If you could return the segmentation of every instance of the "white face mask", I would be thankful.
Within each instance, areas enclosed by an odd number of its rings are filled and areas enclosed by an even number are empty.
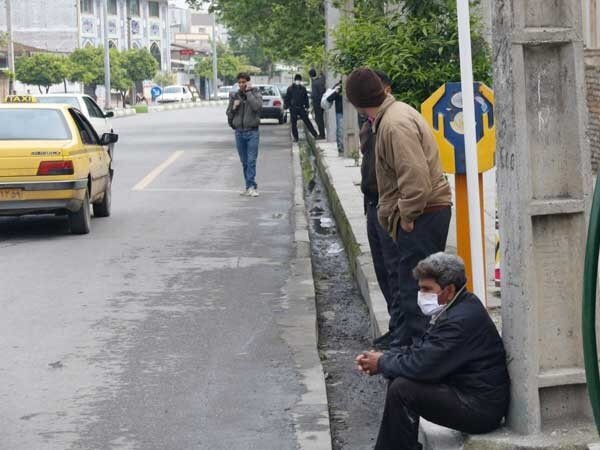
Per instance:
[[[301,83],[301,81],[300,80],[296,80],[295,83],[296,85],[300,85]]]
[[[423,314],[427,316],[431,316],[439,312],[443,309],[445,305],[440,305],[438,302],[438,294],[434,293],[424,293],[420,291],[418,293],[418,304]]]

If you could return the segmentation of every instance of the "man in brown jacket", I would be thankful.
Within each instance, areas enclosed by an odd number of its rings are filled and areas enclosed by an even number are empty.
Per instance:
[[[442,171],[439,159],[439,151],[430,127],[416,110],[386,94],[380,79],[375,72],[367,68],[360,68],[352,72],[346,83],[347,97],[360,113],[371,118],[376,139],[376,172],[379,197],[378,218],[380,223],[395,241],[395,245],[385,249],[384,260],[393,266],[389,269],[397,274],[397,290],[393,295],[394,310],[392,318],[397,324],[393,337],[393,345],[411,345],[414,338],[419,338],[425,331],[427,319],[421,312],[417,304],[418,285],[411,272],[420,261],[432,254],[445,250],[451,214],[452,195],[450,187]]]

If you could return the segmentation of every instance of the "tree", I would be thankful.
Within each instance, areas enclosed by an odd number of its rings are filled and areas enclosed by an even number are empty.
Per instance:
[[[88,94],[94,96],[97,84],[104,84],[104,50],[100,47],[87,47],[76,49],[69,57],[71,68],[69,78],[71,81],[83,83]]]
[[[322,0],[215,0],[210,2],[212,11],[216,13],[220,20],[235,36],[249,40],[253,39],[257,46],[263,50],[266,57],[273,61],[299,62],[306,46],[318,44],[324,41],[325,35],[324,5]],[[207,0],[186,0],[190,6],[195,7],[209,3]]]
[[[158,63],[156,60],[147,49],[130,49],[121,53],[121,64],[125,70],[127,78],[134,82],[152,79],[155,76],[158,69]]]
[[[176,83],[176,76],[174,73],[168,72],[158,72],[154,77],[153,79],[154,83],[155,83],[160,86],[165,86],[172,85]]]
[[[232,53],[228,47],[223,44],[218,44],[217,49],[217,76],[227,84],[234,84],[237,74],[242,71],[252,71],[244,58],[237,57]],[[196,58],[196,62],[195,71],[198,76],[208,79],[211,79],[213,75],[212,62],[212,56]]]
[[[458,27],[455,2],[451,0],[409,0],[404,4],[404,9],[393,14],[373,14],[367,11],[359,13],[354,21],[343,21],[335,32],[336,45],[331,60],[338,73],[347,74],[357,67],[366,66],[380,69],[388,73],[392,80],[394,93],[400,99],[418,108],[423,101],[444,83],[460,80],[460,72],[458,38]],[[472,43],[474,76],[476,80],[491,83],[491,61],[488,47],[481,35],[479,21],[474,17],[472,21]]]
[[[43,53],[38,53],[32,55],[18,58],[15,63],[15,78],[23,83],[37,86],[42,94],[42,87],[48,92],[51,86],[63,82],[69,75],[69,69],[66,58],[59,55]]]

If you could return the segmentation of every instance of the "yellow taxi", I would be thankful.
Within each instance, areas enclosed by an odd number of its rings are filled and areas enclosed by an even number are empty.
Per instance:
[[[77,234],[87,234],[90,230],[90,216],[92,207],[95,218],[110,216],[112,175],[111,158],[105,147],[118,142],[118,135],[108,132],[99,137],[94,128],[79,110],[68,105],[35,103],[35,97],[7,97],[7,103],[0,105],[0,215],[7,216],[54,213],[68,215],[71,232]]]

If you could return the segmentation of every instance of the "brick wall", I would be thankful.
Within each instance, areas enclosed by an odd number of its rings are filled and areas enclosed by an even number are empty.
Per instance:
[[[587,100],[589,113],[588,118],[589,119],[588,136],[590,143],[592,162],[592,169],[594,173],[597,173],[600,163],[600,50],[585,50],[585,70],[587,90]]]

